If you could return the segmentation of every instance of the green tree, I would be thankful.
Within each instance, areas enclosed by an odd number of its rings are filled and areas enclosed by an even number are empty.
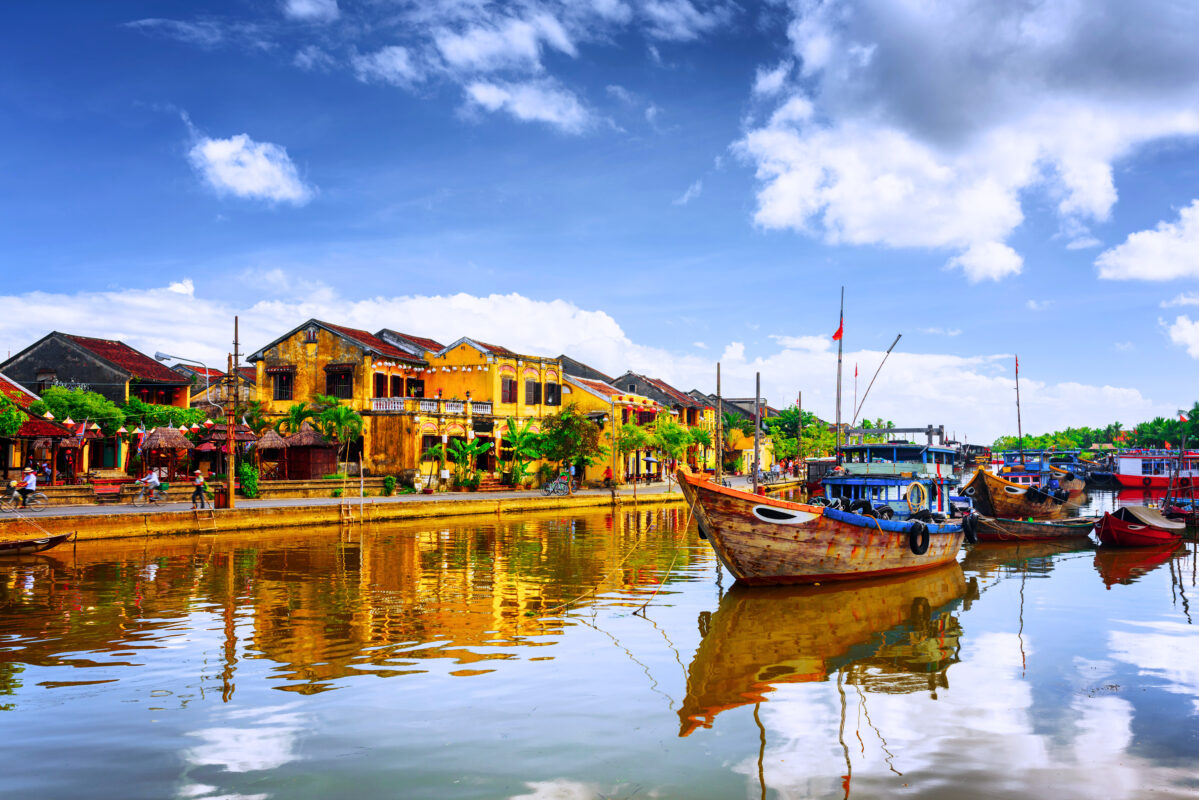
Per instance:
[[[668,491],[673,479],[673,469],[677,467],[677,462],[683,459],[692,443],[692,438],[688,429],[669,418],[660,417],[655,424],[651,438],[652,446],[663,456],[673,462],[670,469],[666,470]]]
[[[29,409],[32,414],[40,416],[49,410],[60,423],[69,417],[78,424],[85,421],[97,423],[104,434],[111,435],[124,424],[125,418],[124,414],[117,405],[102,395],[90,391],[70,389],[54,386],[48,388],[43,392],[40,400],[33,403]]]
[[[26,414],[17,404],[5,397],[0,396],[0,437],[7,438],[15,437],[21,426],[29,418]]]
[[[563,408],[558,414],[545,417],[542,422],[541,445],[542,455],[549,460],[558,462],[560,468],[564,463],[591,465],[604,455],[606,449],[602,446],[599,427],[579,411],[577,404],[572,402]]]
[[[615,444],[616,449],[622,458],[620,463],[624,464],[628,455],[648,449],[652,446],[651,441],[651,433],[645,428],[633,422],[629,422],[620,426],[616,433]],[[634,479],[633,484],[633,495],[635,501],[637,496],[637,485]]]
[[[172,406],[146,403],[135,397],[131,397],[121,408],[125,426],[129,428],[140,426],[148,430],[159,427],[177,427],[184,425],[189,427],[203,423],[207,419],[203,409],[183,408]]]
[[[460,439],[454,439],[448,442],[448,457],[455,465],[455,475],[457,483],[461,486],[470,484],[475,478],[478,457],[487,452],[493,444],[477,439],[468,440]]]

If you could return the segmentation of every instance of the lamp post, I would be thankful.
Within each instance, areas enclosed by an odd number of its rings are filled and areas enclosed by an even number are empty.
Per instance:
[[[223,412],[222,408],[211,401],[210,394],[209,374],[210,370],[204,362],[194,359],[190,359],[168,354],[159,351],[153,356],[157,361],[164,362],[170,360],[179,361],[192,364],[196,364],[202,367],[205,372],[204,376],[205,380],[205,396],[207,404]]]
[[[231,509],[235,506],[234,493],[235,458],[234,439],[234,407],[237,387],[232,355],[229,356],[229,378],[233,380],[233,401],[229,404],[227,409],[223,409],[209,399],[209,392],[210,386],[208,376],[209,369],[202,361],[169,355],[160,351],[155,353],[156,360],[163,361],[171,359],[199,365],[204,368],[206,387],[205,395],[207,404],[225,412],[226,417],[227,483],[226,507]]]

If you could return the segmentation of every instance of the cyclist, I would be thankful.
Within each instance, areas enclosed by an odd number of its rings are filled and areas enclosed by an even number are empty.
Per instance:
[[[151,468],[147,470],[147,474],[137,481],[143,484],[145,488],[141,491],[148,494],[148,501],[152,503],[156,501],[156,496],[160,489],[160,480],[156,470]]]
[[[26,509],[29,496],[36,492],[37,486],[37,476],[33,469],[26,467],[23,471],[23,477],[20,485],[18,491],[22,499],[21,507]]]

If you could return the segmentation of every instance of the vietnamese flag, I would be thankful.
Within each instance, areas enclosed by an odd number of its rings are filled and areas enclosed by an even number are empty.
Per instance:
[[[843,335],[843,316],[841,316],[839,320],[839,326],[835,333],[832,336],[832,340],[837,341],[841,340]]]
[[[1187,417],[1184,412],[1179,412],[1179,418],[1180,422],[1184,422],[1184,423],[1189,421]]]
[[[84,437],[86,432],[87,426],[87,420],[85,419],[79,426],[76,435],[79,437]]]

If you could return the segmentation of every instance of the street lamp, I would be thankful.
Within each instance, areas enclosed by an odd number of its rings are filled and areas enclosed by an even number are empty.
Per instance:
[[[210,391],[209,376],[210,371],[204,362],[194,359],[190,359],[167,354],[158,350],[153,357],[160,362],[171,360],[200,365],[204,370],[205,386],[205,396],[207,404],[217,409],[223,413],[224,409],[211,401]]]
[[[234,408],[237,398],[235,374],[232,368],[232,359],[230,359],[230,377],[234,379],[233,388],[233,398],[227,410],[223,409],[209,399],[206,400],[207,404],[225,413],[226,419],[226,444],[227,456],[226,463],[227,493],[224,507],[230,509],[234,508],[234,476],[236,460],[234,445]],[[173,360],[200,365],[205,371],[206,399],[209,395],[209,368],[202,361],[174,356],[158,351],[155,355],[155,359],[160,361]]]

